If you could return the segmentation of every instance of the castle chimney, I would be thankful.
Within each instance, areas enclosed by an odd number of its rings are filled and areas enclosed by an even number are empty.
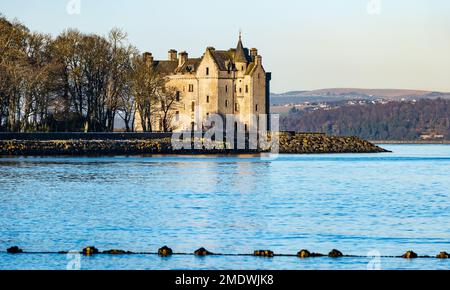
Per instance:
[[[154,59],[152,53],[148,52],[145,52],[143,55],[144,60],[147,66],[151,66],[153,63]]]
[[[188,57],[188,53],[186,52],[180,52],[179,55],[178,62],[179,60],[178,67],[179,67],[183,66],[186,61],[187,61]]]
[[[256,58],[255,62],[257,66],[258,65],[261,65],[262,63],[262,56],[261,55],[257,55]]]
[[[250,54],[253,61],[257,60],[256,59],[257,54],[258,56],[258,50],[256,48],[252,48],[250,51]]]
[[[173,49],[172,49],[168,51],[168,60],[171,61],[177,61],[177,51]]]

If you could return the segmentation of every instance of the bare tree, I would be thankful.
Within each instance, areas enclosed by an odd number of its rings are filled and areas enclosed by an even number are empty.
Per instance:
[[[165,81],[163,77],[157,73],[152,64],[146,57],[138,55],[133,58],[133,70],[131,84],[132,82],[132,90],[136,105],[136,109],[144,132],[153,132],[152,123],[152,115],[159,110],[158,105],[158,93],[165,84]]]
[[[174,95],[171,89],[165,89],[166,80],[154,70],[153,63],[139,53],[136,48],[128,44],[126,32],[114,28],[107,37],[91,34],[85,34],[75,30],[67,30],[54,39],[47,35],[31,32],[19,22],[11,22],[0,15],[0,131],[7,131],[114,131],[116,115],[124,120],[127,132],[134,130],[135,115],[139,117],[145,131],[152,131],[152,118],[156,112],[163,115],[164,123],[164,130],[171,130],[169,123],[174,106]]]
[[[177,92],[176,88],[172,87],[168,87],[162,86],[157,95],[158,101],[161,105],[160,111],[162,126],[164,132],[170,132],[175,129],[173,125],[174,123],[174,118],[176,114],[176,110],[180,108],[180,102],[179,95]]]
[[[114,120],[118,110],[124,110],[120,116],[123,117],[128,132],[130,129],[130,121],[132,114],[132,110],[130,110],[130,102],[132,102],[131,93],[129,82],[132,70],[131,63],[131,57],[137,54],[137,51],[135,47],[126,44],[127,34],[118,28],[111,30],[109,35],[109,39],[111,54],[110,66],[108,79],[107,96],[107,113],[108,119],[107,128],[110,132],[114,130]]]

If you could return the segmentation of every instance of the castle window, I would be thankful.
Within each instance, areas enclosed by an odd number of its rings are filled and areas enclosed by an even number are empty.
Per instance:
[[[239,111],[239,107],[238,103],[235,103],[235,111]]]
[[[209,67],[207,67],[206,70],[206,74],[208,77],[209,73]]]
[[[228,92],[228,85],[226,85],[225,88],[225,92]]]
[[[249,91],[248,85],[246,85],[245,88],[245,92],[248,93]]]
[[[195,102],[192,102],[191,105],[191,111],[194,112],[195,112]]]
[[[258,112],[258,105],[256,103],[255,107],[255,111]]]
[[[180,102],[180,91],[177,91],[176,94],[176,101],[179,102]]]
[[[244,66],[243,67],[242,65],[241,70],[244,71]]]
[[[193,84],[189,84],[189,92],[194,92],[194,85]]]
[[[206,102],[209,103],[210,103],[210,97],[208,95],[206,98]]]
[[[239,88],[239,93],[242,93],[242,88]]]
[[[225,102],[225,107],[229,107],[228,106],[229,103],[227,99]]]

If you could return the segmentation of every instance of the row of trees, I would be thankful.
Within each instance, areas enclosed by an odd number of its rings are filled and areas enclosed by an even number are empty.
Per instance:
[[[391,102],[386,104],[382,104],[351,106],[345,106],[332,110],[320,110],[308,113],[300,111],[292,111],[288,116],[283,118],[281,126],[283,130],[306,132],[320,132],[332,135],[345,135],[358,136],[365,139],[374,140],[417,140],[422,134],[429,133],[443,135],[448,141],[450,138],[450,100],[442,99],[434,100],[420,100],[416,102]]]
[[[166,88],[166,78],[158,74],[139,51],[127,42],[127,35],[121,30],[113,29],[107,37],[91,34],[85,34],[75,30],[67,30],[55,38],[44,34],[33,32],[19,22],[11,22],[0,15],[0,131],[15,132],[81,131],[92,132],[113,132],[116,118],[120,117],[124,121],[127,131],[134,131],[136,109],[144,131],[153,131],[151,119],[156,112],[173,110],[175,97],[174,89]],[[168,120],[163,120],[165,131],[171,130]]]

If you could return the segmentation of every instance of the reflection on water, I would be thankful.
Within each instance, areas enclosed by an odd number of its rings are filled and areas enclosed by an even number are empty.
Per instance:
[[[180,252],[190,252],[202,246],[215,252],[230,253],[251,253],[254,249],[268,248],[278,253],[294,253],[303,248],[325,253],[334,248],[350,254],[365,255],[374,249],[385,255],[398,255],[411,248],[421,254],[434,255],[441,251],[450,251],[450,227],[448,223],[450,212],[450,146],[440,145],[421,146],[407,145],[386,146],[393,154],[306,155],[282,155],[275,161],[264,161],[254,156],[182,156],[67,158],[0,158],[0,249],[15,245],[30,251],[71,250],[93,245],[101,249],[119,248],[134,251],[152,251],[165,244]],[[144,269],[235,268],[249,269],[346,268],[365,269],[365,259],[351,259],[339,263],[322,258],[309,263],[278,258],[268,262],[247,258],[239,260],[217,257],[200,260],[189,257],[176,257],[165,263],[155,257],[121,257],[114,263],[104,257],[84,261],[85,268],[97,269],[134,268]],[[0,268],[44,268],[65,269],[64,258],[43,255],[16,257],[0,254]],[[403,261],[385,260],[385,268],[446,268],[449,264],[415,262],[405,265]]]

